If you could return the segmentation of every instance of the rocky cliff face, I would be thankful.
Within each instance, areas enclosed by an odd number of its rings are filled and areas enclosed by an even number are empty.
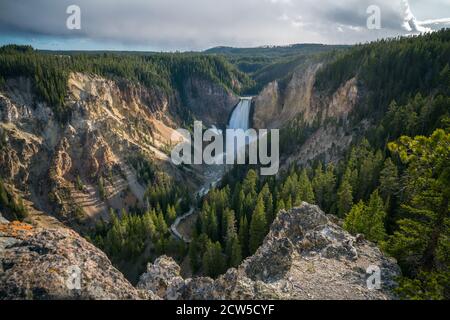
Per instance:
[[[275,81],[267,85],[259,95],[255,99],[254,125],[258,128],[281,128],[288,122],[301,114],[308,123],[312,123],[318,115],[318,104],[314,95],[313,87],[315,80],[315,75],[321,64],[312,64],[294,71],[286,87],[282,89],[279,82]]]
[[[283,163],[285,167],[294,162],[302,165],[322,155],[327,161],[333,161],[339,158],[344,150],[349,146],[353,139],[352,131],[345,129],[349,113],[356,107],[361,95],[361,90],[358,86],[357,79],[354,78],[343,84],[334,92],[330,94],[319,93],[314,85],[316,80],[316,75],[323,63],[308,63],[295,69],[285,85],[278,81],[268,84],[254,100],[253,125],[258,128],[281,129],[294,119],[299,119],[305,124],[310,126],[314,124],[316,130],[302,146],[293,146],[288,159],[284,159]]]
[[[111,264],[106,255],[71,230],[64,228],[41,229],[15,222],[9,223],[0,217],[0,299],[182,299],[396,299],[392,291],[395,286],[395,278],[401,274],[395,261],[383,255],[377,247],[360,236],[354,237],[344,231],[317,207],[304,203],[300,208],[280,212],[263,244],[254,255],[245,260],[237,269],[231,269],[215,280],[204,277],[184,279],[180,276],[180,268],[173,259],[164,256],[157,259],[154,264],[150,263],[135,289]],[[366,271],[371,267],[381,271],[381,288],[369,290],[367,283],[369,275]],[[72,289],[66,285],[75,266],[80,269],[81,289]]]
[[[0,217],[0,299],[93,299],[106,300],[117,299],[121,300],[130,299],[158,299],[158,297],[150,292],[139,290],[133,287],[118,270],[113,267],[105,254],[82,238],[75,232],[65,228],[53,229],[34,228],[30,225],[16,222],[9,223]],[[79,269],[79,287],[74,276]]]
[[[384,256],[375,245],[364,240],[361,236],[353,237],[336,224],[317,207],[304,203],[300,208],[280,212],[263,244],[254,255],[245,260],[237,269],[231,269],[224,275],[215,280],[208,278],[183,279],[180,275],[180,268],[171,258],[161,257],[153,264],[149,264],[147,272],[141,276],[138,288],[149,290],[164,299],[395,299],[391,289],[395,286],[395,279],[401,272],[394,261]],[[381,290],[368,289],[367,280],[370,275],[366,272],[370,266],[381,270]]]
[[[183,95],[186,102],[195,118],[202,120],[204,125],[209,127],[213,125],[219,127],[225,128],[228,122],[229,116],[239,101],[239,97],[223,88],[220,84],[213,83],[196,78],[190,78],[183,85]]]
[[[203,115],[206,123],[225,124],[237,98],[220,85],[199,79],[193,79],[184,85],[186,105],[180,106],[182,93],[170,96],[158,89],[148,88],[126,80],[114,81],[90,74],[72,73],[69,78],[65,107],[71,110],[70,122],[62,124],[57,121],[53,109],[45,104],[38,103],[33,93],[31,81],[24,78],[8,79],[4,91],[0,93],[0,133],[8,139],[0,148],[0,175],[19,190],[22,196],[34,204],[33,209],[53,213],[62,221],[72,227],[103,217],[108,220],[108,207],[119,209],[141,204],[146,187],[139,179],[136,166],[150,161],[160,172],[164,172],[176,179],[180,179],[192,187],[202,183],[197,173],[178,170],[169,160],[167,149],[181,137],[174,130],[180,126],[177,114],[179,108],[187,109],[201,120]],[[104,180],[106,198],[102,197],[98,188],[100,176]]]
[[[315,121],[322,121],[328,118],[345,119],[349,113],[355,107],[359,97],[359,89],[357,85],[357,79],[354,78],[343,84],[333,93],[325,96],[317,91],[314,86],[316,79],[316,75],[322,66],[322,63],[311,63],[299,68],[294,71],[284,87],[283,88],[278,80],[268,84],[258,96],[254,100],[255,108],[253,122],[256,128],[280,128],[300,115],[306,123],[311,124]]]

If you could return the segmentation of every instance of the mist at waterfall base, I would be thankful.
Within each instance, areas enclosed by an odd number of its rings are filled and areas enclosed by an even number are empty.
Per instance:
[[[277,173],[279,168],[279,130],[273,129],[269,131],[265,129],[256,130],[250,128],[250,115],[252,98],[242,98],[233,111],[225,134],[216,128],[209,129],[205,131],[202,122],[198,121],[194,121],[193,144],[191,133],[187,130],[178,128],[177,133],[184,138],[171,152],[172,162],[176,165],[186,164],[203,165],[229,165],[260,164],[261,165],[261,175],[273,175]],[[265,169],[264,165],[271,165]],[[270,145],[270,153],[268,149]],[[269,144],[269,137],[271,140]]]

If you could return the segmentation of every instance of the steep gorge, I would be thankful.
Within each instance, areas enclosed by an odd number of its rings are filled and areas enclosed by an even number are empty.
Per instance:
[[[182,120],[178,115],[181,107],[206,124],[223,124],[238,98],[222,85],[194,78],[185,83],[184,96],[187,105],[182,105],[181,92],[170,96],[156,87],[147,87],[125,80],[109,80],[93,74],[71,73],[68,80],[68,91],[65,104],[71,111],[70,121],[63,124],[56,119],[52,110],[46,103],[40,103],[32,89],[32,80],[25,78],[10,78],[0,94],[0,124],[2,132],[8,139],[0,152],[1,176],[26,199],[31,201],[29,208],[33,212],[50,212],[65,224],[78,228],[95,223],[99,218],[108,219],[109,208],[118,209],[135,205],[144,206],[143,198],[147,187],[137,170],[147,163],[176,180],[181,180],[195,188],[202,183],[202,173],[199,168],[189,171],[181,171],[169,161],[168,150],[179,138],[175,130],[182,125]],[[98,186],[100,178],[104,180],[105,195],[101,195]]]
[[[353,236],[342,229],[342,221],[302,201],[307,197],[328,213],[339,213],[344,218],[356,201],[374,202],[383,216],[377,221],[383,232],[375,242],[386,239],[392,235],[384,231],[386,204],[396,192],[392,191],[386,201],[378,195],[380,171],[389,157],[386,145],[391,132],[382,121],[394,92],[402,92],[402,96],[448,90],[432,83],[420,91],[421,82],[399,86],[381,81],[392,76],[382,63],[398,56],[398,47],[404,46],[413,53],[417,50],[406,41],[392,44],[392,56],[370,59],[364,47],[355,49],[349,56],[343,55],[334,62],[311,60],[291,70],[286,77],[267,84],[251,105],[245,100],[231,113],[239,98],[217,78],[181,77],[171,94],[157,86],[145,86],[134,81],[82,72],[70,72],[65,103],[72,113],[67,123],[58,120],[53,109],[36,98],[32,82],[28,77],[8,78],[0,94],[0,169],[8,188],[25,199],[25,204],[32,212],[25,225],[0,219],[0,256],[3,260],[0,281],[6,289],[0,295],[10,299],[16,291],[28,298],[30,284],[37,286],[36,297],[43,291],[39,288],[50,280],[50,288],[44,290],[43,297],[75,296],[61,288],[67,263],[83,264],[91,275],[98,268],[107,270],[110,278],[117,279],[129,298],[200,299],[248,298],[267,299],[392,299],[397,297],[391,292],[400,271],[395,261],[389,258],[375,245],[353,231]],[[131,208],[131,215],[119,214],[112,224],[101,224],[98,246],[107,252],[111,260],[117,256],[127,263],[136,263],[136,256],[126,255],[136,249],[141,266],[156,257],[143,255],[159,245],[165,250],[174,244],[164,224],[180,215],[173,207],[182,201],[178,198],[152,204],[160,212],[146,226],[140,246],[130,247],[140,231],[133,219],[148,220],[150,212],[132,212],[135,207],[151,209],[144,193],[157,183],[142,174],[167,175],[191,191],[209,183],[206,168],[193,166],[173,167],[167,157],[174,129],[195,118],[224,129],[230,113],[232,127],[247,128],[250,121],[255,128],[280,128],[284,133],[282,161],[286,170],[291,164],[306,165],[307,169],[294,168],[291,176],[281,174],[269,182],[263,193],[265,180],[250,175],[247,181],[239,177],[247,191],[225,187],[212,197],[200,226],[207,243],[196,253],[202,259],[213,245],[219,261],[225,257],[224,216],[236,229],[252,221],[255,213],[273,223],[265,239],[270,223],[255,231],[262,238],[242,255],[247,258],[226,270],[224,261],[219,273],[210,273],[212,277],[182,278],[177,263],[159,251],[158,258],[141,277],[138,291],[116,270],[101,252],[64,227],[60,222],[82,233],[98,221],[109,219],[108,209]],[[365,283],[369,266],[380,267],[387,277],[386,286],[380,291],[370,291]],[[110,282],[92,276],[106,290],[97,296],[88,289],[83,298],[124,298]],[[348,209],[337,208],[347,168],[352,170]],[[416,99],[422,104],[415,115],[426,118],[429,113],[439,118],[445,115],[447,104],[430,107],[420,99]],[[359,157],[350,164],[338,163],[355,140],[364,140]],[[34,276],[33,258],[44,266],[49,259],[57,265],[55,274]],[[433,79],[448,79],[448,67],[439,64],[433,71]],[[59,247],[66,242],[78,244],[83,253],[81,262],[75,259],[77,249],[71,246],[67,252]],[[372,149],[365,135],[376,130],[373,136],[383,142]],[[384,53],[387,46],[382,43],[369,49]],[[100,246],[105,239],[119,240],[108,247]],[[186,247],[180,246],[181,259],[186,264]],[[249,244],[250,233],[243,228],[243,239]],[[131,279],[142,273],[142,269],[134,268]],[[223,212],[226,206],[232,206],[235,213]],[[200,265],[200,273],[208,274],[208,269]],[[403,74],[399,72],[393,75],[402,80]],[[164,235],[159,239],[151,238],[159,233]],[[321,169],[330,162],[337,165]],[[378,70],[387,70],[383,76],[378,74]],[[90,260],[101,261],[93,267]],[[446,56],[440,54],[440,64]],[[6,211],[5,217],[13,221]]]
[[[316,75],[323,66],[323,62],[306,63],[295,69],[287,79],[273,81],[264,87],[262,91],[254,100],[254,110],[252,122],[256,128],[284,129],[293,121],[297,121],[298,125],[302,125],[306,128],[313,128],[312,132],[304,143],[290,146],[289,150],[285,150],[283,162],[285,167],[294,162],[300,164],[306,164],[320,156],[324,156],[328,161],[337,160],[352,141],[352,135],[351,130],[347,130],[349,115],[361,100],[361,89],[357,83],[357,79],[353,78],[343,84],[334,92],[325,94],[316,88]],[[366,125],[361,123],[362,128]]]

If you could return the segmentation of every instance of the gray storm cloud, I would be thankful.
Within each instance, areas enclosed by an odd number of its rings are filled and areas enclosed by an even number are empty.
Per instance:
[[[130,0],[126,1],[112,0],[1,0],[0,4],[0,36],[57,37],[61,39],[81,38],[96,41],[113,41],[133,45],[148,45],[163,49],[202,49],[216,45],[253,46],[267,44],[283,44],[305,42],[340,43],[350,43],[370,41],[381,37],[394,36],[410,31],[419,31],[432,26],[422,24],[411,11],[422,1],[388,0],[239,0]],[[450,15],[450,0],[428,0],[426,10],[427,16],[421,15],[421,19],[445,18]],[[65,28],[67,18],[66,7],[74,3],[82,9],[82,29],[76,31]],[[381,8],[382,30],[370,30],[366,29],[367,9],[370,5],[377,5]],[[416,10],[414,14],[419,14],[422,10]]]
[[[441,25],[450,24],[450,18],[432,19],[427,20],[423,21],[419,21],[415,16],[412,11],[408,0],[401,0],[401,8],[403,16],[403,20],[404,20],[402,25],[405,30],[409,31],[422,33],[425,32],[430,32],[434,30],[429,26],[436,26]]]

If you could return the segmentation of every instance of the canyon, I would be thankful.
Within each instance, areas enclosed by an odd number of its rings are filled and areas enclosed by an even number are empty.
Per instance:
[[[136,79],[84,71],[68,71],[64,105],[71,113],[66,122],[60,120],[54,107],[37,96],[34,79],[24,76],[7,77],[0,91],[0,132],[5,138],[0,147],[0,173],[8,192],[22,200],[29,214],[20,223],[9,210],[1,211],[0,222],[0,298],[7,299],[238,299],[396,299],[396,279],[402,274],[397,263],[361,234],[351,234],[344,230],[342,220],[307,202],[298,202],[287,210],[281,209],[275,213],[259,247],[240,262],[216,277],[208,277],[190,270],[188,249],[198,224],[201,200],[216,189],[232,170],[223,165],[209,166],[205,164],[175,165],[170,158],[174,146],[184,138],[176,129],[183,128],[195,134],[194,120],[204,123],[199,132],[210,127],[217,131],[229,129],[279,129],[284,132],[294,124],[306,133],[303,140],[294,140],[294,136],[285,136],[279,174],[273,177],[272,185],[294,166],[312,168],[315,161],[338,164],[352,144],[375,126],[373,119],[352,117],[368,96],[368,91],[358,72],[323,89],[318,84],[318,76],[333,59],[328,56],[306,57],[288,63],[288,71],[273,79],[251,85],[262,90],[251,94],[243,89],[252,82],[228,64],[227,82],[222,69],[199,75],[192,71],[206,62],[183,62],[188,71],[176,68],[170,76],[170,89],[160,83],[144,85],[141,73]],[[156,218],[167,230],[158,243],[149,237],[142,243],[137,256],[121,264],[94,245],[113,238],[108,234],[112,224],[119,234],[126,232],[117,219],[130,219],[156,208],[163,213]],[[168,193],[167,181],[186,189],[192,201],[188,207],[181,209],[182,198],[176,192],[172,203],[150,205],[151,196],[157,197],[160,190],[151,189],[161,184],[161,189]],[[77,290],[68,290],[66,281],[71,266],[79,266],[83,274],[82,288]],[[371,266],[380,269],[383,281],[380,290],[371,290],[367,283]],[[156,245],[166,249],[176,243],[183,255],[175,259],[157,250]],[[153,221],[152,236],[158,232]]]

